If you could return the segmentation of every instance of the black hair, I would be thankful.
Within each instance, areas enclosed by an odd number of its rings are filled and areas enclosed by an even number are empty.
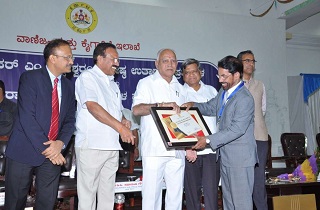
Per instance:
[[[70,46],[69,42],[65,40],[61,39],[54,39],[50,41],[49,41],[45,47],[43,53],[46,64],[48,60],[50,55],[54,55],[55,53],[56,48],[57,48],[61,46],[67,45]]]
[[[242,79],[243,73],[243,65],[241,61],[235,57],[230,55],[225,57],[218,62],[218,67],[221,68],[226,69],[232,74],[236,74],[234,73],[239,72],[240,74],[240,79]]]
[[[195,64],[197,65],[197,69],[201,71],[202,69],[201,70],[201,65],[199,61],[193,58],[189,58],[185,60],[184,61],[181,65],[181,68],[182,72],[185,70],[188,65]]]
[[[116,49],[116,46],[114,44],[110,43],[99,43],[94,50],[93,55],[93,61],[95,65],[97,63],[97,59],[99,55],[101,56],[105,56],[105,52],[104,52],[107,48],[111,48]]]
[[[0,81],[0,87],[2,90],[4,96],[5,94],[5,86],[3,81],[1,79]]]
[[[240,52],[237,56],[237,60],[238,58],[241,62],[242,60],[243,55],[248,54],[250,54],[254,56],[253,52],[251,50],[248,50]]]

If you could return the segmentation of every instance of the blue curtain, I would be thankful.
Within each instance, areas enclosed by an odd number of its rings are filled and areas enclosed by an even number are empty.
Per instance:
[[[312,94],[317,90],[320,88],[320,74],[302,74],[302,73],[299,75],[303,76],[303,94],[305,103],[309,102],[308,101],[308,97]]]

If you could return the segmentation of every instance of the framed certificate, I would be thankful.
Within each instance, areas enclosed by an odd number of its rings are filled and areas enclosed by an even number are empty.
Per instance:
[[[151,107],[151,114],[156,124],[160,134],[167,149],[168,148],[186,148],[191,147],[197,143],[197,138],[193,135],[204,136],[211,135],[211,132],[206,123],[203,117],[197,107],[193,107],[186,111],[185,112],[186,108],[181,108],[181,113],[177,114],[171,107]]]

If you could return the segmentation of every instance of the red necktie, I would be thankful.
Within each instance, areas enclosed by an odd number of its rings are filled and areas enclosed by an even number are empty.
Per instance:
[[[59,104],[58,95],[57,86],[59,79],[57,78],[55,78],[54,82],[54,86],[52,92],[52,108],[51,123],[49,132],[48,136],[49,140],[56,140],[56,139],[58,135],[59,117]]]

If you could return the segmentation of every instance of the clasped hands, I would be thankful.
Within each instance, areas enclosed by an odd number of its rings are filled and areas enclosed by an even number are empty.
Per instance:
[[[177,102],[164,102],[160,104],[160,107],[172,107],[174,112],[175,111],[177,112],[175,113],[180,113],[181,109],[180,111],[180,107],[175,103]]]
[[[62,148],[64,144],[65,143],[60,140],[58,140],[52,141],[54,140],[49,140],[49,141],[42,143],[45,145],[50,145],[42,152],[42,156],[43,155],[47,158],[55,165],[63,165],[67,162],[61,153]]]
[[[197,138],[198,141],[197,142],[191,149],[194,150],[201,150],[205,148],[207,144],[206,141],[206,137],[204,136],[199,136],[195,134],[193,136]],[[191,107],[195,106],[194,105],[194,102],[189,102],[182,104],[181,107],[185,107],[187,112]],[[191,160],[193,160],[192,157]],[[196,160],[192,161],[193,162]]]
[[[130,131],[131,126],[131,122],[128,120],[124,118],[123,118],[121,122],[122,126],[119,130],[119,133],[121,138],[123,142],[132,144],[133,146],[135,142],[135,140],[134,142],[135,137],[132,133],[131,129]]]
[[[195,162],[197,158],[197,154],[196,150],[201,150],[205,148],[207,144],[206,141],[206,137],[202,136],[193,135],[195,136],[193,137],[196,137],[198,141],[197,142],[191,149],[187,149],[186,152],[186,159],[190,162]]]

